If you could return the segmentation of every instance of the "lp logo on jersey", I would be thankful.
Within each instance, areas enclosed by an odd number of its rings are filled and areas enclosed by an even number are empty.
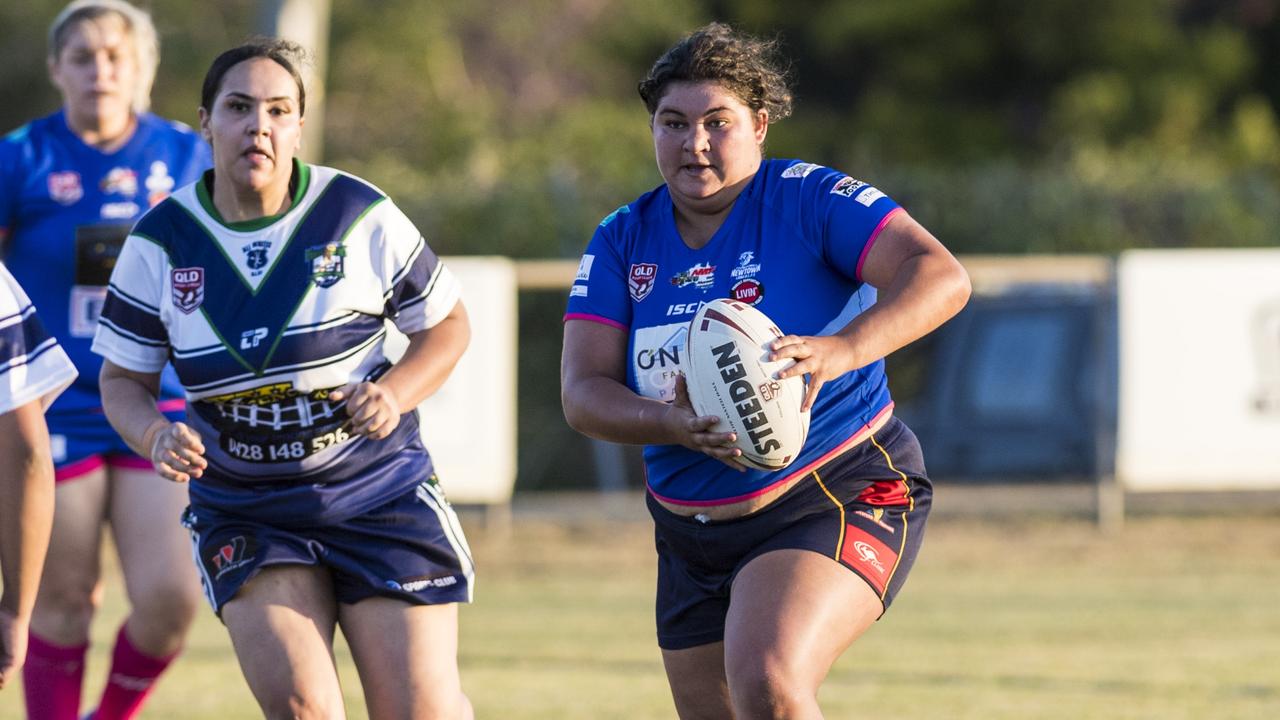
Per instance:
[[[305,252],[305,258],[311,270],[311,277],[316,286],[326,288],[335,284],[344,277],[345,246],[334,242],[323,245],[308,247]]]
[[[657,274],[657,265],[650,263],[631,264],[628,282],[630,295],[634,301],[640,302],[652,292]]]
[[[176,268],[171,271],[172,301],[175,307],[185,314],[190,314],[201,306],[204,296],[204,277],[203,268],[197,267],[190,267],[186,268]]]
[[[246,350],[258,347],[261,341],[267,337],[269,330],[265,327],[261,327],[246,331],[241,333],[240,348]]]

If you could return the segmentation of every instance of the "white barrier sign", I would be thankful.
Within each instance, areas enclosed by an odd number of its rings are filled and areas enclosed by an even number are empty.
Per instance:
[[[1280,488],[1280,250],[1241,250],[1131,251],[1121,256],[1118,272],[1120,386],[1116,468],[1117,478],[1130,490],[1215,490]]]
[[[517,288],[514,262],[502,257],[444,257],[443,262],[457,277],[471,326],[471,343],[445,384],[419,407],[422,438],[432,457],[443,487],[451,503],[492,504],[509,502],[513,491],[516,473],[516,416]],[[388,323],[387,356],[397,360],[406,346],[406,339]]]

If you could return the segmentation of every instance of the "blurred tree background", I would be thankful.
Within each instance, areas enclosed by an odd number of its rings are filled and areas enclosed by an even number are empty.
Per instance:
[[[779,40],[792,65],[797,101],[795,115],[771,129],[768,153],[835,166],[884,189],[958,253],[1111,252],[1133,247],[1274,246],[1280,210],[1280,72],[1280,0],[667,0],[379,0],[332,0],[324,161],[376,182],[403,207],[441,253],[576,258],[600,217],[660,182],[636,84],[659,53],[686,32],[714,18]],[[138,3],[152,10],[162,37],[162,63],[153,100],[158,113],[194,124],[201,78],[211,58],[260,27],[259,3],[243,0],[201,3],[153,0]],[[555,382],[563,298],[556,292],[521,297],[521,487],[536,487],[564,448],[538,439],[546,427],[561,429]],[[56,109],[58,98],[46,79],[44,33],[62,0],[0,3],[0,132]]]

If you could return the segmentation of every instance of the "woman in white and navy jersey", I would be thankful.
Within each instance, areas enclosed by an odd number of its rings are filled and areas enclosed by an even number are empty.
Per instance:
[[[0,569],[3,579],[3,593],[0,597],[0,690],[12,683],[25,661],[30,619],[45,558],[54,514],[54,472],[44,411],[78,374],[65,352],[42,325],[30,300],[4,266],[0,263],[0,459]]]
[[[882,357],[935,328],[963,307],[970,289],[964,269],[936,239],[879,189],[835,170],[797,160],[764,159],[762,149],[770,123],[789,115],[791,98],[771,45],[714,23],[686,37],[658,59],[639,88],[649,114],[657,164],[665,183],[603,219],[583,256],[565,314],[562,395],[567,421],[582,433],[608,441],[644,445],[649,509],[656,523],[658,639],[678,712],[684,718],[818,717],[817,689],[836,658],[883,613],[901,586],[916,556],[930,505],[931,489],[915,437],[893,414]],[[772,345],[774,358],[796,360],[780,377],[806,375],[811,423],[807,442],[792,465],[777,472],[747,470],[735,463],[730,434],[712,432],[716,417],[694,415],[680,374],[690,320],[703,302],[724,296],[755,304],[787,334]]]
[[[152,458],[164,478],[190,484],[191,505],[185,516],[206,594],[231,636],[244,676],[267,717],[343,716],[343,700],[332,658],[333,632],[340,623],[360,672],[370,717],[471,717],[456,667],[457,604],[471,599],[473,565],[456,517],[443,495],[421,439],[415,407],[442,384],[469,342],[469,326],[456,281],[409,219],[380,190],[348,173],[296,161],[305,109],[305,91],[298,71],[301,49],[287,42],[261,39],[226,51],[214,60],[202,86],[200,128],[213,147],[214,169],[145,214],[129,235],[111,279],[93,350],[105,356],[102,383],[107,416],[131,446]],[[188,396],[187,422],[172,422],[153,409],[161,369],[170,360]],[[408,350],[394,366],[382,353],[387,319],[409,338]]]
[[[23,672],[28,717],[32,720],[74,720],[80,716],[81,688],[93,617],[101,596],[100,573],[104,531],[109,529],[123,573],[130,612],[116,632],[105,688],[95,705],[99,720],[136,717],[157,677],[176,656],[199,605],[199,589],[178,518],[188,499],[183,486],[158,487],[150,461],[133,453],[110,426],[102,412],[98,380],[101,360],[89,350],[111,269],[132,223],[176,187],[191,182],[212,163],[208,146],[190,127],[147,112],[158,61],[157,35],[148,14],[121,0],[74,0],[50,23],[48,67],[63,104],[56,112],[23,125],[0,140],[0,247],[10,270],[40,309],[44,322],[79,370],[79,376],[46,413],[55,468],[57,508],[47,563],[32,620],[28,661]],[[157,402],[173,418],[181,417],[182,400],[175,382],[165,382]]]

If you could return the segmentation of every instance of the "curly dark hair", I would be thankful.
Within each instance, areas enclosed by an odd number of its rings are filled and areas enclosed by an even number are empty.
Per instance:
[[[221,53],[212,63],[203,82],[201,97],[201,107],[211,111],[213,102],[221,88],[223,78],[228,70],[241,62],[255,58],[266,58],[272,60],[289,72],[297,86],[299,97],[299,115],[305,114],[305,87],[299,69],[308,60],[307,51],[299,44],[279,38],[257,36],[236,47]]]
[[[713,22],[695,31],[670,48],[654,63],[647,76],[638,84],[638,90],[651,116],[655,113],[669,83],[683,81],[718,83],[733,94],[753,111],[767,110],[770,123],[790,116],[793,98],[785,68],[779,55],[777,40],[763,40],[737,31],[723,23]]]

